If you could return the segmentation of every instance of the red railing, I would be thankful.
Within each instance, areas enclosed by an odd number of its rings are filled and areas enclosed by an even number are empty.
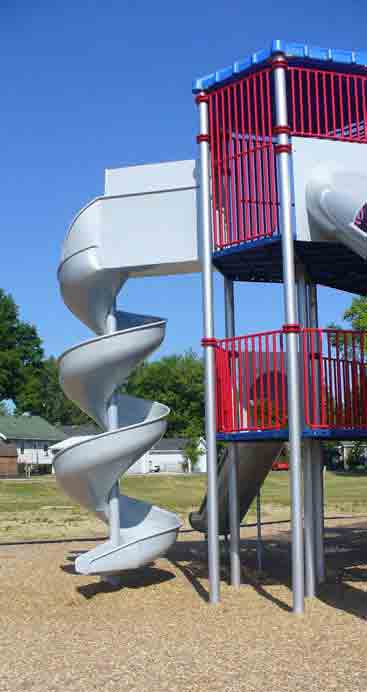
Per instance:
[[[209,125],[211,148],[212,207],[214,248],[220,249],[241,243],[271,236],[278,232],[278,204],[272,119],[271,74],[269,67],[240,79],[236,82],[220,88],[208,94],[209,104]]]
[[[286,427],[287,412],[285,345],[285,335],[279,330],[264,333],[217,341],[216,356],[217,388],[217,413],[218,431],[225,432],[264,430],[272,430]]]
[[[304,411],[305,425],[310,428],[345,429],[367,429],[367,368],[366,335],[362,332],[335,330],[305,329],[302,334],[304,397]]]
[[[288,103],[291,131],[293,135],[363,143],[367,143],[367,76],[356,74],[348,74],[325,70],[306,67],[290,66],[288,72],[289,85],[288,92]]]
[[[286,336],[282,330],[220,340],[216,344],[217,406],[217,430],[221,433],[280,430],[287,428]],[[299,338],[299,352],[303,386],[303,414],[305,427],[311,429],[367,429],[367,369],[366,336],[361,332],[337,330],[302,329]]]
[[[279,235],[279,208],[275,154],[274,119],[274,88],[271,68],[267,66],[208,93],[211,160],[212,214],[214,251]],[[367,75],[338,72],[319,68],[290,65],[287,71],[287,86],[290,133],[295,136],[310,137],[367,144]]]

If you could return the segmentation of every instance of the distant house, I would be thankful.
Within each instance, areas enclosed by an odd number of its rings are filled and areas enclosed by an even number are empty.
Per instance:
[[[60,451],[64,450],[68,447],[88,439],[103,432],[96,424],[92,423],[86,423],[88,424],[59,426],[64,436],[62,439],[53,444],[50,448],[52,458]],[[54,472],[54,468],[52,466],[52,472]]]
[[[52,456],[49,450],[53,444],[67,437],[62,431],[39,416],[22,415],[20,416],[0,416],[0,436],[6,442],[15,445],[17,453],[17,465],[18,471],[22,473],[25,469],[42,472],[51,472],[52,464]]]
[[[128,469],[127,474],[146,474],[155,472],[170,473],[181,473],[185,472],[185,462],[184,449],[187,442],[187,438],[163,438],[150,450]],[[70,445],[81,441],[101,432],[97,427],[92,425],[82,426],[63,426],[62,431],[66,434],[65,438],[52,446],[51,451],[54,454]],[[206,448],[204,439],[200,439],[199,444],[200,457],[194,471],[204,473],[206,472]]]
[[[17,461],[17,449],[15,444],[11,444],[1,441],[0,442],[0,478],[6,478],[15,476],[18,474]]]
[[[175,473],[181,473],[185,471],[185,459],[184,450],[187,443],[187,438],[168,438],[164,437],[149,451],[134,464],[128,471],[129,474],[144,474],[152,472]],[[199,447],[200,455],[199,460],[194,470],[196,472],[206,472],[206,448],[205,441],[201,438],[199,442]]]

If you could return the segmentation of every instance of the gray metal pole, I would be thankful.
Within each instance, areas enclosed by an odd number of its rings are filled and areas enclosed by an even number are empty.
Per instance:
[[[313,476],[313,470],[312,447],[310,440],[303,440],[303,479],[304,501],[304,531],[305,553],[305,593],[307,597],[314,597],[316,593],[315,539],[314,523]],[[309,287],[303,267],[298,266],[297,270],[298,308],[299,320],[302,326],[306,327],[310,327],[309,291]],[[301,397],[301,404],[302,420],[304,420],[304,406],[303,402],[304,396]],[[300,357],[303,357],[302,348]]]
[[[312,456],[313,448],[311,440],[304,440],[304,519],[305,541],[305,590],[307,598],[316,596],[316,576],[315,553],[315,543],[314,520],[313,516],[314,508],[313,485],[313,466],[315,461]]]
[[[236,443],[230,445],[228,464],[228,479],[229,483],[228,488],[229,512],[230,538],[230,547],[231,585],[237,588],[241,585],[240,539],[240,524],[239,509],[238,486],[238,449]],[[225,312],[225,329],[226,337],[230,338],[235,336],[234,287],[231,280],[224,278]]]
[[[276,152],[278,172],[282,252],[285,317],[288,326],[287,333],[288,419],[289,423],[291,511],[292,531],[292,567],[293,611],[297,613],[304,613],[304,555],[302,501],[302,475],[300,401],[300,393],[298,351],[298,337],[296,332],[297,316],[297,309],[295,283],[295,264],[292,225],[292,213],[290,148],[287,107],[286,66],[285,56],[279,55],[273,61],[274,74],[277,138]]]
[[[324,486],[323,463],[322,446],[320,440],[313,440],[313,458],[312,471],[313,493],[314,511],[313,509],[315,542],[316,564],[316,570],[317,580],[319,584],[324,582],[326,573],[325,568],[324,529]],[[311,327],[318,328],[318,322],[317,285],[312,285],[310,292],[310,317]]]
[[[320,584],[324,582],[326,577],[324,539],[324,478],[323,469],[322,450],[321,443],[317,440],[313,440],[313,486],[315,538],[316,568],[317,581]]]
[[[110,539],[113,545],[117,546],[120,545],[121,540],[120,529],[120,508],[119,499],[120,497],[118,480],[111,489],[109,499],[109,521]],[[113,394],[109,403],[107,411],[108,419],[108,428],[110,431],[118,428],[118,406],[117,395]],[[112,333],[117,330],[116,309],[116,303],[114,302],[106,322],[106,333]]]
[[[261,522],[261,490],[259,489],[256,499],[257,523],[257,548],[256,546],[257,554],[257,559],[258,571],[260,572],[262,571],[263,561],[262,531]]]
[[[218,496],[216,430],[216,382],[214,345],[209,343],[214,337],[213,285],[212,272],[212,239],[211,216],[210,183],[210,160],[208,114],[208,105],[206,96],[202,92],[197,99],[199,109],[200,131],[198,139],[200,158],[200,186],[199,190],[201,229],[201,248],[204,337],[207,341],[204,351],[205,375],[205,421],[207,456],[207,477],[208,555],[210,603],[217,603],[220,599],[220,568],[219,545]]]

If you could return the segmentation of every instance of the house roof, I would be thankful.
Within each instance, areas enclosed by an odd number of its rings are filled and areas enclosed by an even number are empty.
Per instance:
[[[75,425],[59,425],[58,428],[63,432],[65,437],[76,437],[91,436],[99,434],[103,432],[98,426],[92,423],[85,423],[87,424]]]
[[[62,450],[64,450],[71,446],[75,445],[81,442],[85,442],[85,441],[94,437],[94,435],[90,436],[86,435],[79,436],[72,436],[65,439],[57,442],[52,445],[49,449],[55,454]]]
[[[28,439],[50,441],[58,441],[64,439],[65,435],[62,431],[39,416],[33,416],[23,415],[21,416],[0,416],[0,434],[11,440],[23,440]]]
[[[312,62],[327,66],[342,65],[350,68],[365,68],[367,64],[367,51],[344,50],[312,45],[308,43],[287,41],[276,39],[266,48],[248,55],[230,65],[193,81],[193,92],[195,93],[215,87],[255,68],[261,63],[265,63],[275,54],[281,52],[301,65],[308,65]]]
[[[169,451],[176,450],[182,451],[187,443],[187,438],[180,438],[163,438],[154,446],[152,451]]]
[[[164,437],[153,447],[152,452],[157,451],[161,452],[166,451],[182,451],[185,447],[188,441],[188,438],[178,437],[172,438],[168,438]],[[201,439],[200,442],[204,442]]]

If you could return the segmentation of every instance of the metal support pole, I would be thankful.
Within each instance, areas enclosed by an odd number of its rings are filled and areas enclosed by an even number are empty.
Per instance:
[[[119,482],[117,481],[113,486],[110,492],[109,499],[109,521],[110,539],[113,545],[117,546],[121,543],[120,525]],[[108,405],[107,413],[108,419],[108,428],[110,431],[118,428],[118,408],[117,395],[113,394]],[[107,317],[106,326],[106,333],[112,333],[117,330],[116,309],[115,301]]]
[[[312,444],[313,450],[312,478],[313,486],[313,497],[314,507],[313,511],[315,544],[316,574],[318,583],[324,583],[326,574],[325,567],[324,532],[324,487],[323,458],[321,442],[315,439]],[[318,328],[317,286],[312,284],[310,292],[310,319],[311,327]]]
[[[238,446],[234,443],[230,445],[228,462],[229,466],[228,471],[228,493],[229,515],[230,537],[230,555],[231,577],[231,585],[237,588],[241,585],[240,539],[240,523],[239,510],[238,487]],[[234,286],[231,280],[224,278],[225,308],[225,329],[226,337],[230,338],[235,336]]]
[[[313,488],[314,510],[315,551],[316,555],[316,574],[318,584],[324,583],[326,576],[324,538],[324,474],[321,443],[317,440],[313,440]]]
[[[220,599],[220,570],[218,504],[217,454],[216,439],[216,381],[214,344],[210,344],[210,340],[214,338],[213,284],[212,273],[212,239],[211,216],[210,187],[210,163],[208,109],[207,97],[202,92],[197,99],[199,110],[200,130],[198,140],[200,156],[200,186],[199,191],[201,227],[201,248],[204,337],[207,341],[204,351],[205,375],[205,421],[207,456],[207,474],[208,478],[207,497],[208,533],[208,556],[210,603],[217,603]]]
[[[305,553],[305,593],[307,597],[314,597],[316,593],[315,539],[314,522],[313,477],[313,470],[312,447],[310,440],[303,440],[303,479],[304,501],[304,531]],[[310,327],[310,316],[309,285],[306,280],[306,276],[303,267],[297,266],[298,311],[300,324],[305,327]],[[304,420],[304,412],[303,395],[301,404],[302,420]],[[300,356],[303,357],[302,351]]]
[[[311,440],[304,440],[304,520],[305,542],[305,592],[307,597],[314,597],[316,594],[316,576],[315,553],[315,543],[314,520],[313,516],[314,510],[313,483],[313,466],[315,461],[312,457],[313,448]]]
[[[261,492],[259,488],[256,500],[257,524],[257,545],[256,543],[257,561],[258,571],[261,572],[263,565],[263,552],[262,539],[261,516]]]
[[[277,143],[276,148],[279,189],[280,215],[285,313],[285,319],[288,326],[287,335],[288,418],[289,422],[291,514],[292,530],[292,567],[293,611],[297,613],[304,613],[304,546],[303,537],[301,455],[300,385],[299,376],[297,321],[297,309],[295,283],[295,263],[292,221],[291,172],[290,159],[291,147],[289,139],[288,117],[287,110],[286,61],[284,55],[279,55],[273,60],[275,93]]]

